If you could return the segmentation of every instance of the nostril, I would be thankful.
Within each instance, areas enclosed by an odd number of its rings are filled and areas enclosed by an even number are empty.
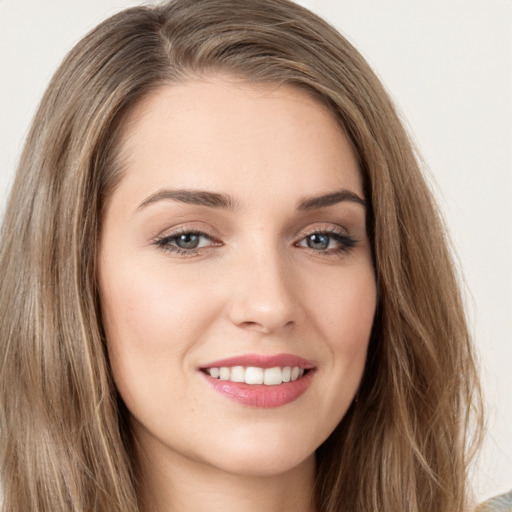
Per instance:
[[[268,322],[244,321],[236,325],[238,325],[241,328],[251,331],[252,330],[262,332],[266,334],[269,334],[279,329],[288,328],[294,325],[293,321],[286,322],[282,325],[279,323],[272,324]]]

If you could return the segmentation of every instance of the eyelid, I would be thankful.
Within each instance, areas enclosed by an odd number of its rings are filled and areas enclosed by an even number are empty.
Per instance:
[[[151,239],[151,244],[156,246],[160,249],[182,257],[199,255],[200,253],[204,254],[211,249],[224,245],[220,237],[208,224],[193,222],[189,224],[180,224],[174,227],[163,230]],[[343,226],[329,222],[310,224],[299,232],[294,239],[293,245],[298,248],[311,252],[317,255],[331,255],[349,252],[359,241]],[[303,246],[303,243],[306,238],[315,234],[323,234],[329,236],[336,242],[338,246],[333,248],[321,249]],[[202,246],[193,248],[187,248],[181,247],[171,242],[183,234],[191,234],[208,238],[208,243]]]
[[[358,241],[347,229],[337,224],[324,223],[322,224],[310,225],[305,229],[301,230],[294,244],[297,247],[311,252],[316,255],[324,256],[333,255],[339,255],[342,253],[346,253],[357,245]],[[320,250],[307,247],[300,245],[306,238],[315,234],[325,234],[332,237],[339,243],[339,247],[330,249]]]
[[[175,227],[165,229],[151,239],[151,243],[160,249],[182,257],[195,256],[208,250],[223,245],[219,238],[208,225],[201,223],[193,223],[189,224],[181,224]],[[177,246],[167,242],[177,238],[183,234],[192,234],[205,237],[209,239],[210,243],[206,246],[188,249]]]
[[[209,226],[201,222],[193,222],[189,223],[183,223],[172,227],[168,227],[158,232],[158,233],[151,237],[151,241],[155,241],[160,239],[175,237],[181,234],[190,233],[202,234],[207,236],[213,239],[219,239],[219,235]]]
[[[349,230],[339,225],[331,223],[320,223],[316,224],[310,225],[306,228],[301,230],[296,238],[303,238],[316,233],[322,233],[331,234],[329,233],[337,234],[345,236],[350,236]]]

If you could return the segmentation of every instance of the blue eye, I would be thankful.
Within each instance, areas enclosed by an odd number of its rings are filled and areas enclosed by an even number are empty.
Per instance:
[[[315,233],[305,238],[306,240],[307,246],[312,249],[320,250],[324,250],[328,249],[331,242],[331,237],[324,233]]]
[[[188,254],[186,253],[194,254],[195,251],[204,247],[207,247],[215,244],[211,237],[204,233],[191,231],[174,234],[166,235],[155,242],[157,246],[163,249],[180,254]]]
[[[349,250],[351,248],[356,244],[356,240],[348,235],[336,232],[315,232],[306,236],[298,242],[297,246],[308,248],[318,252],[329,252],[336,253]]]
[[[179,235],[173,239],[175,245],[182,249],[195,249],[200,247],[202,237],[203,238],[208,238],[202,235],[195,233],[184,233]]]

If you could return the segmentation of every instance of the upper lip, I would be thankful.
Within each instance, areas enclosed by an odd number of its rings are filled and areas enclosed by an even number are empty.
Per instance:
[[[245,354],[214,361],[200,366],[201,369],[237,366],[266,368],[281,367],[298,367],[304,369],[312,369],[316,367],[314,363],[296,355],[290,354],[282,354],[267,355],[265,354]]]

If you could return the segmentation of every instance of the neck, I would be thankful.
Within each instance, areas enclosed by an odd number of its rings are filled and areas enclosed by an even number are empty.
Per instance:
[[[158,460],[153,457],[140,457],[141,495],[142,512],[195,512],[205,510],[212,512],[315,512],[313,489],[314,485],[315,460],[313,456],[295,467],[283,473],[270,475],[243,475],[231,473],[177,456],[167,457],[162,453]]]

